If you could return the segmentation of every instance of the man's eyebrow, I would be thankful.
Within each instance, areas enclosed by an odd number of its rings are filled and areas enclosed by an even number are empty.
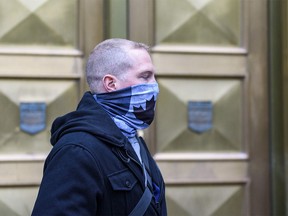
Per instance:
[[[142,75],[150,75],[154,74],[154,71],[150,70],[147,70],[140,73]]]

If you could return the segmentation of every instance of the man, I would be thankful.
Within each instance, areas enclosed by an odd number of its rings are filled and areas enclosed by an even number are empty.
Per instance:
[[[165,190],[164,182],[160,172],[155,162],[151,156],[143,139],[137,136],[137,130],[147,128],[153,120],[156,100],[159,91],[155,76],[154,68],[146,45],[123,39],[109,39],[96,46],[89,56],[86,69],[87,81],[91,92],[86,92],[78,105],[77,110],[56,119],[53,124],[51,131],[52,135],[51,140],[53,147],[45,162],[44,173],[39,192],[32,214],[34,216],[75,215],[79,216],[98,215],[167,215],[166,211]]]

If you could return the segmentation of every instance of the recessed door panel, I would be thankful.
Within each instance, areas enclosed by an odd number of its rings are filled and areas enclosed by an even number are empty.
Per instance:
[[[48,46],[67,46],[76,48],[77,44],[77,23],[79,19],[78,6],[78,0],[63,0],[59,1],[55,0],[42,0],[36,1],[14,0],[6,2],[2,0],[0,4],[1,12],[0,18],[2,26],[0,30],[0,45],[27,45],[31,46],[35,45]]]
[[[246,215],[244,212],[245,188],[240,185],[220,186],[222,185],[192,186],[181,185],[177,186],[173,185],[168,188],[166,193],[167,195],[168,212],[172,215],[190,216],[191,215],[202,215],[229,216],[227,215],[239,216]]]
[[[200,79],[184,79],[176,78],[172,79],[164,78],[159,78],[158,80],[160,87],[160,94],[157,109],[157,115],[156,119],[157,123],[157,152],[193,152],[197,151],[204,152],[243,152],[242,139],[243,115],[242,102],[242,86],[240,81],[231,79],[226,80]]]
[[[241,31],[241,19],[244,19],[241,15],[241,5],[244,1],[236,0],[189,0],[180,0],[176,1],[170,0],[157,0],[155,3],[156,14],[155,19],[156,30],[155,28],[156,42],[157,44],[170,43],[177,43],[190,45],[192,44],[196,45],[235,46],[239,46],[241,41],[242,32]]]
[[[0,127],[0,154],[45,154],[50,150],[51,146],[49,141],[51,124],[54,120],[55,116],[59,116],[75,109],[79,98],[79,83],[75,81],[55,80],[32,80],[26,79],[16,80],[0,80],[0,102],[4,105],[0,107],[0,111],[5,114],[0,117],[2,123]]]
[[[38,187],[26,187],[20,188],[10,187],[6,187],[4,188],[0,188],[0,211],[1,215],[17,216],[20,215],[27,216],[31,215],[31,214],[38,190]]]

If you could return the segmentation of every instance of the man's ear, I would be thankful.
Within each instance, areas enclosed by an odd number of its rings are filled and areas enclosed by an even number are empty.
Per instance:
[[[103,79],[103,83],[104,87],[107,92],[115,91],[116,89],[116,84],[117,78],[115,76],[108,74],[104,76]]]

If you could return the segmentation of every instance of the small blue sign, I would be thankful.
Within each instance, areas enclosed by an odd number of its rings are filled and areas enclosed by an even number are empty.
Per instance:
[[[20,129],[25,132],[33,135],[37,133],[38,133],[46,128],[46,103],[41,102],[25,103],[27,102],[23,103],[20,103]]]
[[[211,101],[189,101],[188,104],[189,128],[193,131],[194,131],[198,133],[202,133],[207,131],[211,129],[213,124],[212,122],[213,116],[213,105]]]

